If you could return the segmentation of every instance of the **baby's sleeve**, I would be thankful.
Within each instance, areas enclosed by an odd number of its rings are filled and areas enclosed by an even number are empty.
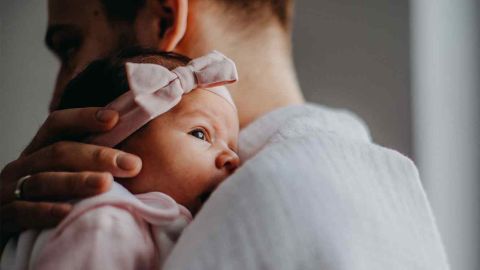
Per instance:
[[[66,226],[62,226],[60,230],[55,232],[50,240],[46,244],[39,255],[38,260],[34,269],[97,269],[101,270],[118,269],[151,269],[156,268],[156,253],[155,245],[150,234],[148,224],[128,211],[114,206],[103,206],[86,211],[71,221]]]

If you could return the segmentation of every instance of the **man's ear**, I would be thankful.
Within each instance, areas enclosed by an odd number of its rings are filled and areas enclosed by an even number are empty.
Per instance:
[[[152,0],[155,14],[158,20],[156,20],[158,32],[159,43],[158,48],[164,51],[173,51],[184,36],[187,28],[188,6],[188,0]]]

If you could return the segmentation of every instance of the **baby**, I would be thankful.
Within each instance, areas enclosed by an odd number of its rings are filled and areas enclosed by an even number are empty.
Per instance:
[[[111,131],[81,139],[90,143],[114,147],[139,156],[143,162],[141,173],[132,179],[116,179],[111,190],[107,193],[77,202],[70,214],[54,229],[40,232],[29,231],[22,233],[18,239],[8,244],[2,258],[2,267],[16,267],[11,269],[159,269],[182,231],[216,186],[238,167],[237,142],[239,127],[236,108],[227,90],[223,85],[237,81],[236,67],[232,61],[216,51],[192,61],[181,55],[144,49],[135,49],[118,57],[100,60],[91,64],[67,85],[59,109],[86,107],[105,107],[118,111],[120,115],[119,122]]]

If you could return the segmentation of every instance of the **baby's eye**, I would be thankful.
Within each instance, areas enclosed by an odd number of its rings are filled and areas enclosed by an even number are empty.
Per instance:
[[[202,129],[197,129],[190,131],[188,134],[201,140],[207,141],[207,139],[206,132]]]

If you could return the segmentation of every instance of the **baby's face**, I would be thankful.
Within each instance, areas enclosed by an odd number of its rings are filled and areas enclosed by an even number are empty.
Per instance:
[[[143,164],[140,174],[132,179],[116,179],[133,193],[141,193],[155,191],[159,191],[167,194],[194,213],[198,211],[204,201],[217,185],[235,170],[239,164],[239,159],[236,153],[239,128],[239,124],[236,110],[225,100],[219,96],[203,89],[197,89],[183,96],[180,103],[170,111],[156,118],[121,144],[120,149],[136,154],[142,158]]]

